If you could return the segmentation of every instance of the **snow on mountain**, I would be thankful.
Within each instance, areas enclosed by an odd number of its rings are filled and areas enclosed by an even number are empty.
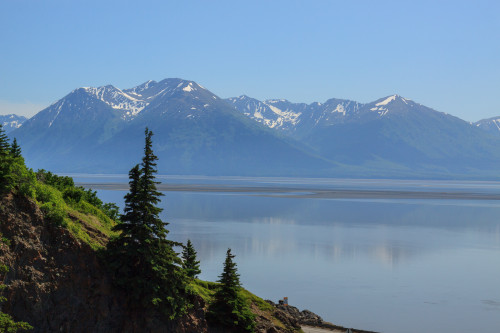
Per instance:
[[[138,96],[132,96],[115,87],[111,85],[99,87],[98,88],[90,87],[85,87],[83,88],[86,92],[109,105],[114,109],[123,111],[123,118],[128,119],[134,117],[148,105],[148,102]]]
[[[293,110],[285,105],[290,102],[283,100],[268,100],[262,102],[244,95],[241,96],[225,100],[232,104],[245,115],[270,128],[284,129],[291,126],[295,126],[299,121],[301,113]],[[282,102],[283,106],[278,103]]]
[[[369,109],[371,111],[378,112],[376,113],[380,116],[384,116],[391,110],[390,105],[394,103],[397,104],[399,101],[399,103],[403,103],[407,105],[410,105],[410,103],[414,103],[411,100],[404,98],[398,95],[394,95],[387,97],[374,102],[376,104]]]
[[[485,131],[495,135],[499,135],[500,137],[500,117],[492,117],[494,118],[484,119],[479,121],[473,124],[477,127]]]
[[[297,133],[307,132],[317,126],[322,126],[345,121],[349,117],[357,113],[362,104],[347,100],[331,99],[323,103],[314,102],[310,104],[302,103],[293,103],[284,99],[271,99],[264,101],[260,101],[244,95],[238,97],[228,98],[226,101],[233,105],[240,112],[254,120],[263,124],[271,128],[291,133]]]
[[[122,112],[122,118],[125,120],[130,120],[134,118],[154,100],[159,97],[172,96],[181,91],[185,93],[193,93],[199,90],[207,90],[195,82],[179,79],[166,79],[159,82],[151,80],[132,88],[122,90],[111,85],[96,87],[85,87],[81,88],[91,96],[106,103],[114,109]],[[216,100],[216,95],[212,97]]]
[[[7,133],[20,127],[27,119],[26,117],[13,114],[9,114],[7,115],[0,115],[0,124],[2,124],[3,128],[5,131]]]

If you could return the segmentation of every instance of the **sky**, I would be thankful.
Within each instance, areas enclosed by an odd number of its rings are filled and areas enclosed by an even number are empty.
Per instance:
[[[446,112],[469,122],[500,115],[500,105],[497,101],[500,91],[500,1],[389,0],[315,1],[278,0],[228,1],[134,1],[0,0],[0,114],[16,113],[31,116],[79,87],[111,84],[122,89],[133,87],[147,81],[176,77],[196,81],[223,99],[244,94],[258,99],[285,98],[293,102],[323,102],[330,98],[343,98],[365,103],[394,94],[398,94],[439,111]]]

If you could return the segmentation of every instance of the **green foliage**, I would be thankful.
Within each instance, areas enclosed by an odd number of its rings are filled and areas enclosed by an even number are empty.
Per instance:
[[[117,286],[128,291],[134,304],[139,304],[144,307],[155,307],[170,318],[174,318],[184,313],[187,307],[186,300],[186,275],[181,266],[182,262],[172,247],[180,244],[167,240],[168,231],[165,227],[169,224],[164,222],[158,217],[162,209],[156,206],[160,201],[161,193],[157,191],[155,178],[157,158],[152,151],[152,132],[146,129],[144,155],[141,166],[137,165],[130,170],[129,175],[130,192],[125,195],[125,208],[120,223],[115,226],[114,231],[120,232],[119,236],[109,242],[106,254],[110,269],[114,272]]]
[[[113,220],[117,220],[119,216],[119,209],[117,205],[113,203],[104,203],[97,197],[97,192],[90,189],[85,189],[80,186],[75,186],[73,179],[67,176],[59,176],[43,169],[41,169],[36,172],[36,179],[40,182],[50,186],[62,192],[64,201],[70,206],[74,208],[80,208],[85,205],[81,203],[85,202],[97,208],[108,217]],[[38,199],[45,202],[46,200],[37,196]]]
[[[9,143],[8,138],[3,129],[3,125],[0,123],[0,192],[4,192],[9,191],[12,186],[12,182],[11,169],[13,162],[13,158],[10,153],[10,147]]]
[[[74,187],[74,182],[72,178],[67,176],[60,176],[56,175],[49,171],[43,170],[45,169],[41,169],[36,172],[36,176],[37,180],[45,184],[52,186],[60,191],[64,191],[64,189]]]
[[[188,288],[190,293],[196,295],[201,296],[208,305],[213,302],[214,295],[216,291],[219,287],[219,284],[215,282],[203,281],[198,279],[194,279],[190,281]]]
[[[120,216],[119,209],[119,207],[114,203],[104,203],[101,208],[101,211],[105,214],[111,219],[115,221],[118,221]]]
[[[49,179],[49,182],[62,189],[62,192],[55,187],[39,181],[34,186],[35,191],[34,198],[37,200],[44,215],[48,220],[59,226],[65,227],[76,237],[89,245],[94,249],[98,249],[103,247],[107,241],[107,238],[114,234],[111,230],[115,223],[102,210],[86,201],[90,193],[90,198],[95,195],[95,192],[86,190],[80,187],[62,187],[74,184],[72,179],[68,177],[62,177],[38,170],[37,176],[49,174],[49,177],[41,177],[40,179]],[[96,234],[96,229],[101,235]]]
[[[241,295],[241,287],[237,271],[236,264],[233,260],[235,256],[231,253],[231,249],[227,249],[223,272],[219,277],[218,281],[220,285],[214,296],[214,301],[210,306],[207,315],[207,320],[221,326],[236,329],[242,332],[253,332],[255,328],[255,317],[250,308],[250,302]]]
[[[183,261],[182,266],[186,273],[189,278],[194,278],[201,273],[200,266],[200,262],[195,259],[197,254],[191,242],[188,238],[187,244],[183,247],[182,257]]]

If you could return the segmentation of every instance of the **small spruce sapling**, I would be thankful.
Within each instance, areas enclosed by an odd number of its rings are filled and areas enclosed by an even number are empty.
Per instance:
[[[226,254],[226,258],[224,264],[223,272],[219,277],[220,286],[214,296],[214,302],[210,305],[207,319],[216,324],[241,332],[254,332],[255,326],[255,318],[244,298],[239,293],[241,286],[235,262],[233,262],[234,256],[229,248]]]
[[[197,261],[197,253],[194,248],[191,241],[188,239],[187,243],[184,247],[182,254],[183,263],[183,267],[188,277],[193,279],[197,277],[197,275],[201,273],[200,266],[200,261]]]

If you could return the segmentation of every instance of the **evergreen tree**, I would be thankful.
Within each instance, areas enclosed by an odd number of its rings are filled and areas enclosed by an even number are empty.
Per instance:
[[[197,254],[190,240],[188,239],[187,243],[183,250],[182,255],[183,263],[183,267],[185,271],[187,276],[190,278],[196,278],[197,275],[201,273],[200,266],[200,261],[196,260],[196,256]]]
[[[21,149],[17,142],[16,138],[14,138],[12,144],[10,148],[10,153],[13,158],[16,158],[21,157]]]
[[[3,128],[3,126],[4,125],[0,124],[0,156],[6,155],[9,153],[10,149],[9,139],[8,138]]]
[[[9,190],[12,184],[12,180],[11,169],[13,161],[10,151],[10,146],[8,138],[3,128],[3,124],[0,124],[0,193],[5,192]]]
[[[160,201],[161,193],[157,191],[155,178],[157,157],[153,154],[152,145],[152,132],[146,129],[144,155],[141,166],[137,165],[129,171],[129,179],[130,191],[125,197],[125,206],[124,213],[121,217],[121,222],[113,229],[120,232],[119,236],[108,244],[108,250],[110,265],[117,277],[117,285],[128,290],[135,303],[140,302],[142,306],[155,305],[165,314],[172,318],[182,313],[185,309],[186,279],[181,260],[173,247],[181,244],[166,239],[168,231],[165,227],[169,224],[162,221],[159,216],[162,209],[156,206]]]
[[[238,330],[244,332],[253,332],[255,327],[255,321],[254,316],[245,300],[241,297],[239,293],[241,286],[237,271],[236,264],[233,260],[235,256],[231,253],[231,249],[227,249],[226,258],[224,264],[223,272],[219,277],[220,286],[214,296],[215,300],[210,306],[207,319],[210,321],[222,326]]]

